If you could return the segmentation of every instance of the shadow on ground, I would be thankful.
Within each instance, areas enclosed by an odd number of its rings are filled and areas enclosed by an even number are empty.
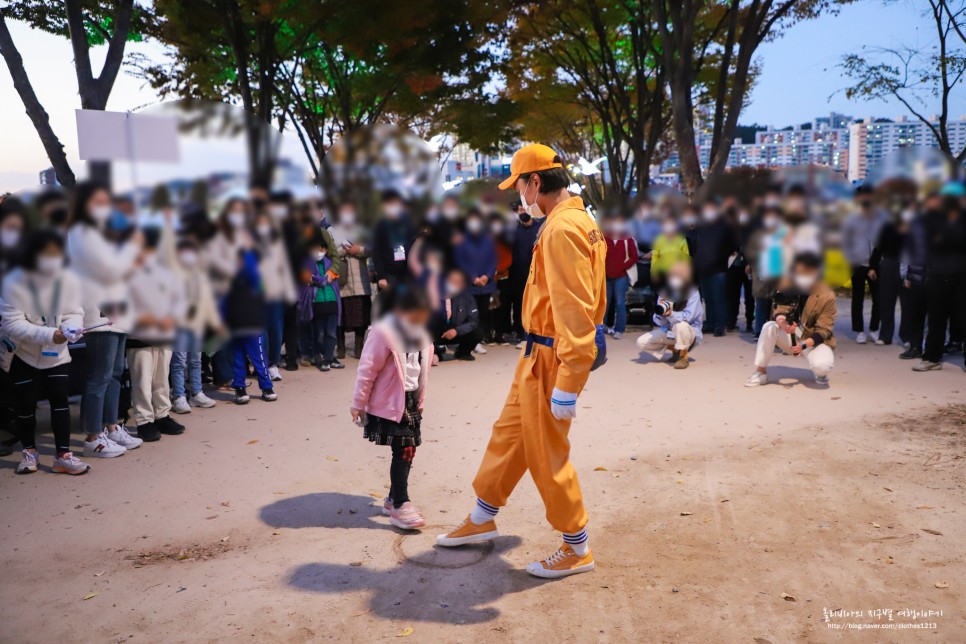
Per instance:
[[[500,617],[500,610],[491,605],[506,595],[531,589],[545,583],[512,566],[502,555],[521,544],[520,537],[502,537],[495,540],[491,551],[480,545],[453,549],[457,556],[465,556],[476,549],[480,557],[472,566],[448,567],[433,567],[411,563],[432,553],[420,553],[413,557],[406,557],[388,569],[377,569],[362,565],[319,563],[305,564],[294,569],[287,580],[292,587],[310,592],[326,594],[365,592],[369,594],[367,612],[388,620],[461,624],[480,624]]]
[[[380,515],[381,501],[368,496],[339,493],[314,493],[283,499],[262,507],[259,514],[260,519],[268,525],[277,528],[297,529],[306,528],[371,528],[396,531],[391,525],[373,520]]]

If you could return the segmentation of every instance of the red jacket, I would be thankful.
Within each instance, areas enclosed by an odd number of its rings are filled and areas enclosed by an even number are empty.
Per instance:
[[[606,277],[609,279],[625,276],[628,269],[635,265],[639,255],[637,246],[635,240],[628,235],[615,239],[605,234],[605,239],[607,246],[606,265],[605,263]]]

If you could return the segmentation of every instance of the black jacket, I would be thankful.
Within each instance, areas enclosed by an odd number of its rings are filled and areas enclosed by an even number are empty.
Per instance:
[[[728,260],[731,254],[737,250],[737,240],[735,232],[731,225],[723,218],[719,217],[716,221],[699,225],[696,231],[694,250],[694,266],[700,276],[704,276],[726,271],[728,267]]]
[[[471,332],[479,326],[479,317],[478,308],[475,298],[465,291],[452,298],[450,319],[446,320],[446,312],[445,299],[441,302],[438,327],[443,331],[455,329],[459,337]]]
[[[408,274],[408,268],[406,260],[395,260],[395,250],[398,246],[402,246],[407,257],[417,234],[415,227],[411,224],[406,216],[398,220],[381,219],[376,225],[373,232],[371,248],[372,248],[373,280],[378,281],[384,279],[391,282],[404,281]]]
[[[510,268],[510,279],[517,284],[524,284],[528,277],[536,241],[545,219],[535,219],[530,227],[517,226],[513,233],[512,248],[512,260]]]

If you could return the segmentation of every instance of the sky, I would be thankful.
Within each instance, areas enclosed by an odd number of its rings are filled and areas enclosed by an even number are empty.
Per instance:
[[[838,13],[793,26],[780,37],[759,47],[758,58],[762,70],[739,122],[784,126],[808,121],[833,111],[857,117],[870,116],[892,118],[906,113],[898,102],[864,102],[847,100],[841,90],[849,84],[837,66],[844,54],[861,51],[863,47],[879,47],[928,42],[931,37],[929,21],[921,14],[921,2],[906,0],[884,3],[879,0],[861,0]],[[19,48],[35,90],[50,116],[52,125],[62,142],[76,173],[83,165],[77,158],[77,138],[74,111],[79,106],[69,41],[32,30],[22,23],[8,22],[14,40]],[[22,106],[5,65],[0,65],[0,193],[36,187],[38,172],[50,165],[40,141]],[[186,169],[205,165],[222,170],[244,170],[245,158],[239,147],[195,144],[181,147],[188,166],[172,170],[152,163],[138,168],[138,175],[144,182],[169,176],[183,176]],[[128,70],[121,71],[106,109],[120,111],[136,110],[159,103],[156,94]],[[162,57],[165,50],[153,43],[129,43],[128,50],[156,59]],[[955,118],[966,113],[966,89],[961,89],[951,110]],[[99,69],[106,49],[102,47],[92,51],[95,70]],[[123,165],[114,171],[119,183],[126,183],[127,170]],[[287,148],[297,150],[295,142],[289,140]],[[927,115],[939,110],[926,108]]]

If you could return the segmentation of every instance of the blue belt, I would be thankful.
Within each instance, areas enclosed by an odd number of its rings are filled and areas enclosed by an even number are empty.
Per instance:
[[[524,333],[525,349],[524,357],[530,357],[532,349],[534,344],[537,344],[552,348],[554,344],[554,339],[551,337],[543,336],[536,334],[526,332]]]

